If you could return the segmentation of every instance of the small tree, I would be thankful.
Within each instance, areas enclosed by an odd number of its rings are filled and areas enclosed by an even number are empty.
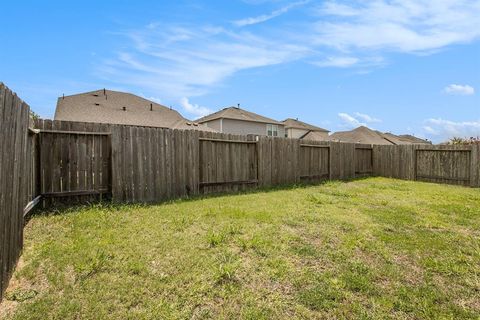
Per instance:
[[[40,118],[40,116],[34,112],[35,111],[30,110],[30,118],[34,120],[36,120]]]
[[[448,144],[453,145],[470,145],[479,144],[480,146],[480,137],[475,137],[465,138],[455,137],[451,139],[450,139],[448,143]]]

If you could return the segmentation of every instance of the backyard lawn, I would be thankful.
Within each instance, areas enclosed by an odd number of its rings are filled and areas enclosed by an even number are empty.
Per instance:
[[[350,182],[329,182],[318,186],[296,187],[172,202],[151,206],[97,206],[80,208],[33,217],[25,229],[25,249],[0,312],[7,319],[239,319],[389,318],[402,319],[478,319],[480,315],[480,190],[468,188],[381,178],[369,178]]]

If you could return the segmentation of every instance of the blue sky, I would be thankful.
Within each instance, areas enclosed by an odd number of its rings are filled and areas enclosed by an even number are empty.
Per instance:
[[[0,22],[0,80],[20,95],[41,117],[53,117],[57,97],[102,88],[129,91],[173,107],[189,118],[195,118],[224,107],[240,103],[243,108],[280,120],[292,117],[336,131],[345,130],[363,124],[375,129],[397,133],[410,133],[439,142],[453,136],[480,136],[480,0],[432,0],[314,1],[251,0],[225,1],[19,1],[2,2],[2,18]]]

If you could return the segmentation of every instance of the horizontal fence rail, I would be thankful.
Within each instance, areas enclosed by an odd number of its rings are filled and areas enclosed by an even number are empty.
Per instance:
[[[415,180],[439,183],[454,184],[473,187],[480,187],[480,145],[455,146],[447,145],[431,146],[427,147],[419,145],[381,146],[374,145],[373,150],[374,175],[376,175],[408,180]]]
[[[117,202],[156,202],[191,195],[245,190],[251,188],[306,182],[310,183],[330,179],[348,179],[373,175],[479,187],[478,146],[426,146],[416,145],[387,146],[330,142],[308,141],[295,139],[237,135],[188,130],[184,131],[169,129],[43,120],[39,120],[34,124],[40,137],[39,143],[50,146],[45,156],[40,149],[41,163],[41,194],[50,198],[68,198],[92,200],[100,195],[107,195]]]

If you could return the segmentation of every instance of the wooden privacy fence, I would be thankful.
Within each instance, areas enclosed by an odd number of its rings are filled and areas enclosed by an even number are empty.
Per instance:
[[[68,197],[67,202],[75,199],[80,201],[91,200],[93,196],[109,194],[111,182],[111,148],[110,133],[106,126],[102,125],[36,120],[33,132],[37,134],[38,144],[38,170],[37,174],[39,193],[47,204],[54,203],[53,199],[57,199]]]
[[[0,82],[0,210],[0,301],[19,257],[23,244],[24,207],[32,198],[33,186],[30,177],[27,173],[31,171],[32,162],[30,160],[32,144],[28,137],[29,116],[30,108]]]
[[[244,190],[248,188],[307,182],[315,182],[327,179],[345,179],[373,175],[473,186],[479,186],[478,146],[378,146],[332,142],[308,141],[293,139],[235,135],[188,130],[184,131],[170,129],[41,120],[35,122],[36,129],[40,129],[40,193],[46,197],[70,196],[76,199],[88,199],[103,194],[110,195],[115,202],[154,202],[191,195]]]
[[[371,146],[357,146],[353,144],[330,142],[303,141],[292,139],[234,135],[208,132],[173,130],[169,129],[42,120],[37,120],[34,125],[39,137],[40,157],[39,189],[43,197],[67,197],[84,200],[100,194],[111,194],[113,200],[119,202],[156,202],[190,195],[243,190],[254,187],[319,181],[327,179],[348,179],[360,174],[372,174]]]
[[[373,171],[375,175],[410,180],[414,180],[461,185],[475,187],[480,187],[480,145],[458,146],[442,145],[436,146],[414,145],[388,146],[379,146],[375,145],[373,149],[374,166]]]

